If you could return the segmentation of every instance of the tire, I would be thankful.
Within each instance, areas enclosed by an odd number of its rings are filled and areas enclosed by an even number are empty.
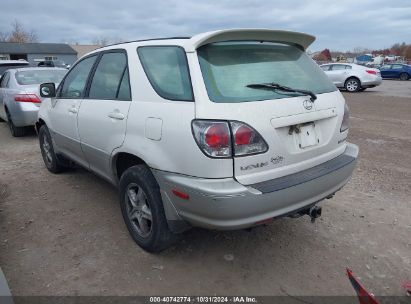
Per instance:
[[[136,165],[126,170],[121,177],[119,186],[120,204],[123,217],[128,230],[135,242],[142,248],[147,251],[152,253],[159,252],[171,246],[177,239],[177,235],[171,232],[168,226],[158,185],[154,177],[148,167],[144,165]]]
[[[10,112],[6,112],[7,118],[8,119],[7,123],[12,136],[15,137],[21,137],[25,135],[26,133],[26,128],[24,127],[19,127],[15,126],[13,122],[10,114],[8,113]]]
[[[401,80],[405,81],[409,79],[409,75],[406,73],[401,73],[399,76],[400,80]]]
[[[40,148],[43,160],[46,167],[49,171],[55,174],[65,171],[67,168],[63,163],[57,156],[54,151],[54,148],[52,143],[52,139],[49,131],[46,125],[42,125],[39,130],[39,140]]]
[[[347,91],[350,92],[356,92],[361,88],[361,84],[359,80],[356,78],[352,77],[347,79],[344,86]]]

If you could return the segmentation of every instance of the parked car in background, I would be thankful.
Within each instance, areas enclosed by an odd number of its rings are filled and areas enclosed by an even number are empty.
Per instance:
[[[42,84],[40,91],[46,98],[40,109],[37,127],[41,152],[45,165],[50,172],[57,173],[65,169],[70,160],[94,172],[119,187],[120,204],[124,220],[133,239],[145,250],[157,252],[170,245],[177,234],[193,226],[223,230],[240,229],[258,225],[282,216],[298,217],[307,214],[313,220],[322,213],[318,202],[331,197],[349,180],[356,163],[358,147],[347,142],[349,112],[342,95],[304,50],[316,39],[308,34],[273,30],[239,29],[210,32],[187,38],[161,39],[125,43],[104,47],[90,53],[78,61],[69,71],[56,90],[54,84]]]
[[[42,99],[39,93],[39,84],[46,82],[52,82],[58,84],[67,72],[67,69],[55,68],[20,68],[18,69],[10,69],[5,72],[0,79],[0,119],[7,121],[12,135],[16,137],[23,136],[26,132],[26,126],[33,126],[37,120],[37,115]]]
[[[39,61],[37,65],[39,67],[59,67],[68,69],[71,66],[60,60],[45,60],[43,61]]]
[[[332,82],[339,88],[343,88],[350,92],[355,92],[360,91],[380,85],[382,82],[382,80],[379,69],[370,68],[355,64],[339,63],[331,63],[329,64],[324,64],[320,66]]]
[[[394,78],[402,80],[406,80],[411,79],[411,65],[395,63],[396,64],[386,64],[380,67],[380,71],[382,78]]]
[[[30,66],[29,62],[28,62],[24,60],[0,60],[0,76],[7,70],[9,69],[22,67],[26,67]]]

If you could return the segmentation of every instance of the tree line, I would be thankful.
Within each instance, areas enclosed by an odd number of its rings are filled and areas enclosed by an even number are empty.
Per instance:
[[[0,31],[0,42],[12,42],[23,43],[38,42],[38,37],[35,31],[31,30],[26,30],[21,23],[20,24],[17,20],[12,23],[11,27],[12,27],[11,31],[7,32]]]

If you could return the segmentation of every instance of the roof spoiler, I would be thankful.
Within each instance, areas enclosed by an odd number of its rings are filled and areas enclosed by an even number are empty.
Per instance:
[[[305,51],[309,45],[315,40],[314,36],[303,33],[281,30],[259,29],[229,29],[227,30],[221,30],[199,34],[192,37],[189,41],[185,48],[187,52],[194,52],[197,48],[210,43],[228,41],[242,41],[247,40],[262,41],[277,42],[296,45]]]

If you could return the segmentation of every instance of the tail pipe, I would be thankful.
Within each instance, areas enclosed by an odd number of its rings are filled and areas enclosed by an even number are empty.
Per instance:
[[[312,224],[313,223],[314,223],[316,219],[320,217],[322,212],[322,207],[314,205],[315,206],[313,206],[307,210],[307,214],[310,216]]]

